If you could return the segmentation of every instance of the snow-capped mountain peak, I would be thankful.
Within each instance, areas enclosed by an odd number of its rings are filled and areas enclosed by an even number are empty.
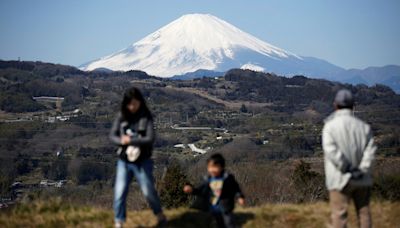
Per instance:
[[[207,14],[189,14],[181,17],[157,31],[151,34],[133,45],[165,45],[174,50],[185,48],[192,50],[197,53],[201,53],[206,54],[211,51],[221,50],[226,53],[216,53],[219,54],[226,54],[228,57],[233,58],[233,51],[229,48],[242,47],[246,47],[263,54],[267,54],[273,56],[286,57],[291,54],[279,48],[275,47],[252,36],[244,32],[232,25],[214,16]]]
[[[283,58],[289,58],[302,59],[296,55],[265,42],[210,14],[189,14],[181,17],[135,43],[127,48],[89,63],[80,67],[84,70],[93,70],[97,68],[105,68],[113,70],[142,70],[152,75],[167,77],[195,71],[200,69],[224,71],[230,68],[239,67],[252,59],[243,59],[242,55],[264,56],[275,60],[279,60]]]

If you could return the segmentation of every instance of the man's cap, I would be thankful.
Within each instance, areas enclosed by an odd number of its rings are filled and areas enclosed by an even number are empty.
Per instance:
[[[350,91],[346,89],[342,89],[337,92],[334,102],[337,106],[346,107],[350,107],[354,105],[354,100],[353,95]]]

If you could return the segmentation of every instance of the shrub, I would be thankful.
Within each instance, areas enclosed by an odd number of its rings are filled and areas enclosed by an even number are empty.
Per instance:
[[[327,199],[326,191],[324,185],[324,179],[322,175],[316,172],[311,170],[310,164],[301,160],[299,164],[297,164],[294,171],[292,175],[292,180],[295,186],[297,194],[297,201],[301,203],[304,202],[314,201],[322,199]]]
[[[160,188],[160,198],[163,205],[168,208],[173,208],[186,205],[188,202],[188,197],[182,190],[183,186],[188,183],[186,175],[182,172],[181,167],[177,164],[173,164],[168,167],[164,177],[163,178]]]
[[[399,201],[400,199],[400,176],[391,174],[393,175],[388,174],[390,175],[382,175],[377,178],[375,178],[373,188],[373,192],[376,197],[381,199],[393,201]]]
[[[97,180],[106,180],[111,177],[112,174],[110,165],[107,165],[107,164],[94,161],[86,161],[78,159],[75,159],[70,162],[68,170],[69,171],[69,175],[79,184],[86,184],[89,182]]]

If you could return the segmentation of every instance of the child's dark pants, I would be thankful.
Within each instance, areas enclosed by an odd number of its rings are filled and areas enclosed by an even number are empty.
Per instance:
[[[212,213],[212,214],[215,219],[217,223],[218,228],[233,228],[235,227],[234,222],[234,218],[233,213],[224,213],[221,212],[217,213]]]

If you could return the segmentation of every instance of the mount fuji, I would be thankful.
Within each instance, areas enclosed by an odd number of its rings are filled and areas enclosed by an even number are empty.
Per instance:
[[[83,70],[89,71],[101,68],[117,71],[142,70],[149,74],[162,77],[171,77],[201,70],[223,72],[233,68],[239,68],[270,72],[286,75],[292,75],[301,74],[316,77],[339,72],[344,69],[319,59],[300,56],[267,43],[243,31],[223,20],[208,14],[189,14],[181,17],[128,47],[115,53],[90,62],[79,67]]]
[[[122,50],[80,66],[81,70],[90,71],[95,70],[120,71],[139,70],[144,71],[148,74],[161,77],[172,77],[176,79],[187,79],[199,77],[220,75],[232,68],[237,68],[268,72],[286,76],[301,75],[314,78],[320,78],[354,84],[363,83],[371,86],[377,83],[388,85],[398,93],[400,93],[400,66],[392,65],[380,67],[370,67],[363,70],[353,69],[347,70],[318,58],[301,56],[275,46],[259,39],[245,32],[223,20],[208,14],[187,14],[170,23],[139,41]]]

